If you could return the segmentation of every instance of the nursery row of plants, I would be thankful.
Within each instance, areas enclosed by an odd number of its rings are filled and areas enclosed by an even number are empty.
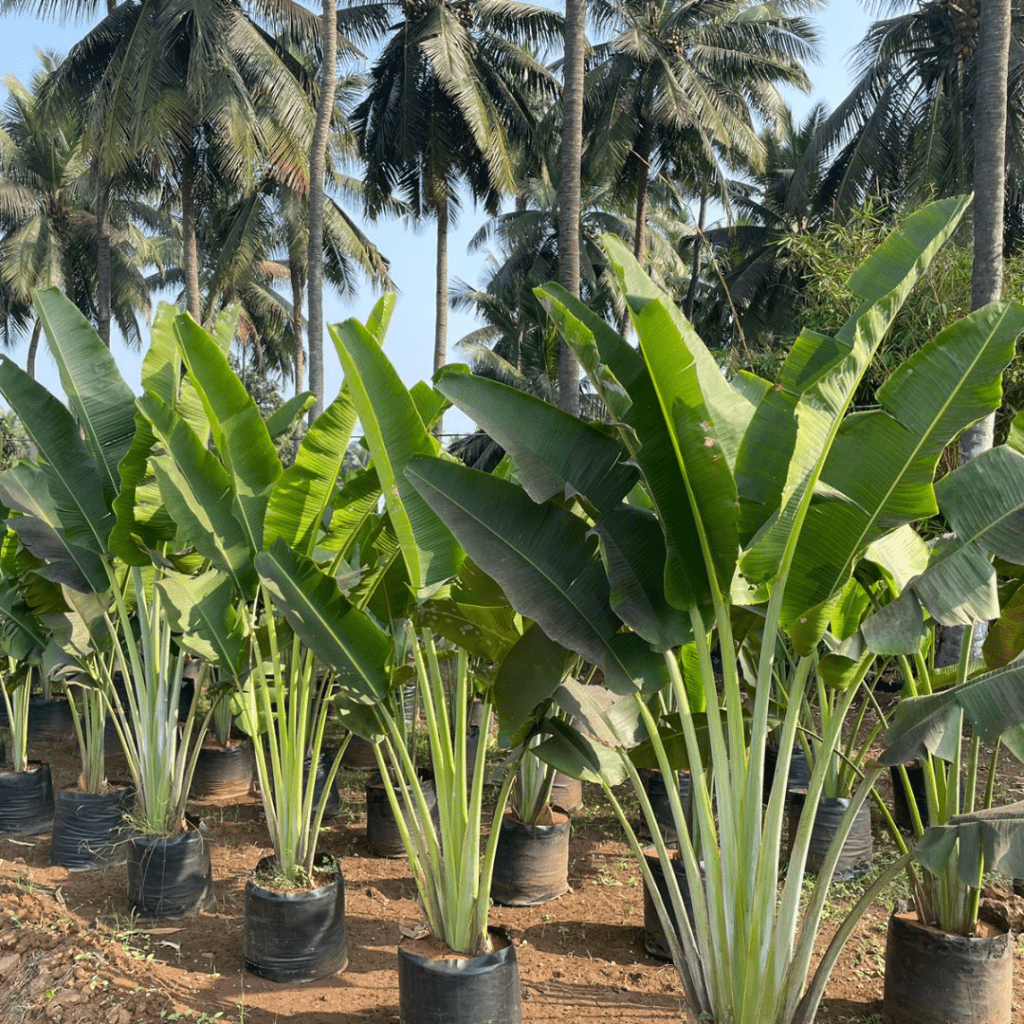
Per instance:
[[[1024,423],[1014,422],[1008,441],[935,481],[940,456],[960,432],[1000,406],[1000,379],[1024,327],[1024,306],[997,302],[951,325],[891,374],[870,411],[851,412],[854,392],[900,306],[963,216],[968,200],[952,198],[912,213],[851,276],[857,309],[835,336],[801,332],[774,382],[743,371],[728,379],[683,316],[614,237],[602,242],[628,302],[637,348],[556,284],[536,294],[611,415],[593,424],[456,365],[407,390],[383,352],[393,298],[381,299],[367,320],[329,328],[346,376],[342,390],[310,427],[287,465],[277,445],[311,400],[301,395],[264,421],[224,354],[235,328],[227,314],[208,332],[167,306],[156,315],[137,398],[87,320],[55,290],[34,297],[66,397],[58,400],[6,358],[0,359],[0,392],[24,425],[38,454],[0,474],[7,529],[0,550],[6,702],[15,775],[26,775],[27,700],[34,679],[62,685],[74,700],[86,791],[102,792],[108,714],[132,775],[127,900],[143,916],[195,912],[210,898],[205,829],[185,812],[202,733],[216,716],[223,739],[234,714],[250,737],[274,854],[246,890],[246,960],[251,969],[340,970],[345,956],[298,947],[297,896],[308,892],[341,911],[341,873],[322,875],[315,845],[330,790],[320,766],[329,714],[373,750],[432,938],[452,951],[438,962],[404,942],[398,960],[402,1020],[411,1022],[455,991],[467,1021],[521,1020],[514,946],[495,944],[487,925],[493,869],[510,797],[518,820],[545,823],[554,770],[601,785],[634,851],[692,1014],[724,1023],[812,1022],[833,964],[866,907],[899,872],[907,872],[916,914],[892,917],[889,943],[924,966],[930,989],[944,976],[933,936],[949,932],[942,955],[986,941],[983,983],[938,996],[947,1015],[991,987],[991,1020],[1009,1021],[1011,944],[973,934],[984,873],[1024,874],[1023,807],[991,808],[998,753],[1019,754],[1023,719]],[[914,761],[921,773],[919,800],[908,800],[912,842],[892,827],[902,854],[872,882],[811,971],[828,889],[882,771]],[[469,414],[508,454],[491,474],[469,469],[443,451],[430,430],[451,402]],[[485,843],[485,743],[494,721],[505,759]],[[688,771],[687,808],[676,785],[664,786],[672,828],[661,829],[643,776]],[[863,727],[879,680],[898,680],[902,695],[885,731]],[[807,760],[801,806],[783,843],[788,784],[795,752]],[[936,626],[966,628],[958,664],[935,667]],[[905,975],[885,998],[894,1021],[923,1020]],[[618,797],[625,781],[636,794],[657,856],[647,853]],[[345,477],[342,462],[358,421],[370,460]],[[187,664],[199,664],[196,692],[178,723]],[[991,620],[982,658],[972,658],[973,623]],[[819,824],[838,806],[836,836],[822,846]],[[801,897],[805,867],[818,872],[809,905]],[[767,783],[764,758],[771,737],[778,769]],[[345,746],[325,765],[329,783]],[[17,801],[3,792],[0,817]]]

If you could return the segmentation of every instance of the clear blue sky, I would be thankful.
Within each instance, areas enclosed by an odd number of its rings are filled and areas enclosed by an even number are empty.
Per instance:
[[[434,276],[434,233],[429,223],[416,233],[398,221],[367,226],[368,233],[392,262],[392,276],[401,292],[385,349],[408,385],[430,376],[433,338]],[[822,63],[809,69],[815,87],[810,97],[795,93],[788,98],[796,114],[802,116],[812,103],[822,98],[832,107],[842,99],[848,87],[847,55],[851,47],[861,38],[870,19],[861,0],[829,0],[817,16],[823,44]],[[30,17],[4,17],[0,34],[0,74],[15,76],[27,84],[38,66],[36,51],[51,49],[65,53],[90,25],[43,22]],[[465,247],[482,221],[483,215],[467,206],[457,229],[452,232],[449,245],[451,276],[478,285],[485,266],[485,254],[468,255]],[[336,322],[353,315],[364,320],[376,299],[368,286],[351,306],[326,295],[325,306],[328,322]],[[472,317],[464,313],[449,311],[449,362],[461,358],[454,342],[477,326]],[[341,369],[328,339],[325,355],[325,382],[328,401],[341,384]],[[133,387],[138,387],[140,359],[114,342],[124,376]],[[60,391],[53,363],[42,344],[38,363],[40,379],[59,395]],[[468,421],[460,415],[448,414],[445,430],[469,429]],[[25,345],[13,355],[21,362],[24,358]]]

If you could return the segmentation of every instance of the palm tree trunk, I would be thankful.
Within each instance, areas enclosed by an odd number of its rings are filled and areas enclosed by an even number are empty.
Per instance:
[[[579,298],[580,262],[581,173],[585,34],[585,0],[566,0],[564,31],[561,162],[561,177],[558,196],[559,208],[558,233],[559,257],[559,283],[574,296]],[[574,415],[579,415],[579,361],[574,353],[563,340],[559,349],[559,372],[558,387],[560,408]]]
[[[435,305],[435,334],[433,360],[433,369],[435,373],[445,364],[447,332],[448,276],[448,234],[449,218],[448,197],[443,193],[437,200],[436,278]]]
[[[977,84],[974,136],[975,145],[973,231],[974,239],[971,308],[975,309],[1002,298],[1006,132],[1009,50],[1011,34],[1011,0],[981,0],[976,74]],[[993,447],[995,418],[992,414],[962,434],[960,441],[961,464]],[[981,649],[988,631],[988,622],[977,624],[973,633],[972,657],[981,657]],[[956,658],[962,645],[963,632],[960,628],[958,637],[944,638],[942,656]]]
[[[637,178],[637,192],[634,237],[634,257],[643,265],[646,246],[646,215],[648,194],[650,145],[649,140],[649,130],[645,127],[641,132],[636,153],[638,163]]]
[[[305,351],[303,343],[303,302],[304,296],[302,275],[296,255],[292,254],[289,259],[289,270],[292,295],[294,346],[294,379],[296,396],[302,391],[305,372]]]
[[[199,285],[198,254],[195,202],[196,151],[192,144],[184,147],[181,156],[181,187],[183,266],[185,281],[186,310],[197,322],[201,322],[201,297]]]
[[[101,176],[98,187],[96,220],[97,224],[97,331],[106,346],[110,348],[111,288],[111,266],[109,204],[110,189],[109,182]]]
[[[31,378],[35,379],[35,371],[36,357],[42,328],[41,319],[36,318],[31,337],[26,359],[26,372]]]
[[[702,190],[700,198],[697,229],[694,242],[694,249],[690,283],[688,287],[685,306],[685,316],[692,322],[698,280],[700,271],[703,241],[703,231],[706,212],[707,197]]]
[[[337,17],[335,0],[323,0],[322,15],[323,59],[320,81],[320,94],[311,148],[309,199],[309,243],[307,263],[308,313],[307,333],[309,356],[309,388],[317,396],[309,414],[309,424],[321,414],[324,402],[323,358],[323,245],[324,217],[324,184],[331,115],[333,111],[337,73]]]

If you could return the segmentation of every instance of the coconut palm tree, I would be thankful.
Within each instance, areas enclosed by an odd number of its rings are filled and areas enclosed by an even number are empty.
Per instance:
[[[513,135],[529,132],[535,123],[534,108],[538,94],[555,95],[554,79],[526,47],[543,47],[560,34],[560,19],[550,11],[513,0],[412,0],[392,7],[401,14],[371,71],[368,95],[355,109],[352,120],[366,164],[365,181],[368,212],[376,216],[390,198],[400,197],[413,219],[433,218],[437,227],[437,246],[434,369],[445,362],[447,310],[447,240],[449,221],[459,211],[460,185],[491,214],[496,213],[502,196],[516,189]]]
[[[5,293],[5,327],[21,329],[34,322],[27,360],[28,372],[33,373],[40,326],[31,316],[31,290],[59,286],[94,323],[111,312],[127,342],[137,346],[141,338],[137,316],[149,314],[149,291],[142,269],[149,256],[150,241],[132,221],[132,214],[145,212],[133,195],[133,184],[128,173],[107,183],[106,228],[114,243],[107,252],[110,284],[104,308],[94,253],[100,218],[96,208],[97,193],[92,165],[86,154],[84,117],[73,104],[45,104],[39,97],[54,74],[55,59],[47,55],[30,91],[12,76],[4,79],[8,92],[0,133],[0,275]]]
[[[488,252],[489,275],[481,289],[459,283],[453,293],[453,307],[473,311],[484,324],[457,342],[475,371],[554,402],[559,399],[562,385],[559,338],[533,291],[555,277],[561,264],[562,233],[557,138],[545,164],[537,168],[544,173],[521,184],[515,209],[488,220],[470,241],[470,250]],[[633,221],[628,210],[616,210],[607,186],[584,182],[577,245],[581,260],[577,283],[583,302],[611,323],[622,319],[622,298],[616,277],[609,269],[598,238],[608,232],[630,239]],[[686,266],[666,233],[652,230],[650,269],[662,284],[685,277]],[[599,419],[604,413],[592,392],[581,390],[576,403],[576,413]],[[664,189],[655,188],[655,224],[660,226]],[[463,458],[472,450],[474,459],[485,459],[476,438],[469,449],[456,452]],[[674,212],[664,218],[668,225],[675,225]]]
[[[592,6],[615,31],[611,39],[594,48],[593,70],[588,76],[589,160],[607,162],[619,192],[630,197],[635,209],[634,251],[638,259],[644,259],[648,186],[652,179],[669,172],[673,178],[728,179],[721,161],[758,167],[763,161],[763,147],[756,128],[757,119],[774,126],[783,109],[779,86],[810,88],[803,64],[815,56],[816,32],[802,12],[816,5],[816,0],[803,3],[786,0],[591,0]]]
[[[269,177],[248,194],[224,194],[204,215],[205,229],[199,234],[205,250],[214,260],[206,266],[206,300],[203,312],[205,319],[230,302],[241,302],[240,340],[253,348],[256,361],[294,380],[296,392],[302,389],[303,317],[308,261],[308,200],[304,194]],[[354,298],[361,277],[380,289],[392,287],[386,259],[339,203],[338,195],[358,197],[360,183],[330,168],[328,179],[330,190],[324,201],[321,263],[323,278],[342,298]]]
[[[563,54],[563,75],[560,191],[559,196],[559,253],[558,280],[574,298],[580,298],[580,268],[579,227],[582,197],[583,112],[584,96],[586,36],[585,32],[586,0],[566,0]],[[558,376],[559,405],[565,411],[577,416],[579,410],[579,361],[572,349],[563,341],[559,347]]]
[[[853,65],[857,78],[848,96],[837,106],[822,129],[819,144],[835,157],[825,184],[827,195],[839,211],[857,206],[868,191],[894,203],[972,191],[978,98],[987,94],[980,80],[977,53],[981,9],[978,0],[886,0],[878,5],[886,15],[872,24],[855,51]],[[1012,0],[1007,80],[1006,183],[1005,224],[1012,237],[1020,237],[1024,219],[1024,0]]]
[[[734,222],[705,232],[704,237],[714,250],[717,272],[690,283],[704,289],[699,304],[687,311],[706,340],[741,331],[750,344],[789,333],[795,312],[794,300],[804,285],[805,274],[787,252],[784,240],[819,229],[831,212],[821,199],[820,190],[824,169],[816,136],[829,111],[820,103],[815,105],[801,122],[795,122],[789,109],[782,111],[776,129],[764,129],[760,137],[765,159],[762,168],[727,183]]]

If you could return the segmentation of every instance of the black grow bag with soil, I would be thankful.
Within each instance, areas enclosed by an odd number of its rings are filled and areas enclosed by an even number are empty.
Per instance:
[[[224,747],[208,736],[199,750],[189,796],[194,799],[217,799],[247,795],[251,789],[253,776],[253,758],[251,740],[247,739],[230,739]]]
[[[886,944],[883,1007],[883,1019],[893,1024],[1010,1024],[1012,1015],[1014,942],[1012,935],[992,929],[993,934],[982,937],[966,937],[947,933],[919,923],[914,912],[905,909],[912,901],[899,904],[890,917]]]
[[[644,877],[644,914],[645,948],[650,955],[661,960],[672,961],[672,954],[650,888]],[[652,846],[644,849],[644,856],[655,882],[656,888],[664,903],[673,927],[679,937],[678,919],[670,895],[662,864],[656,848]],[[672,856],[672,868],[691,929],[696,928],[691,893],[682,859],[677,854]]]
[[[62,696],[48,699],[32,698],[29,704],[28,736],[29,742],[52,742],[65,740],[74,735],[73,718],[67,698]]]
[[[281,892],[265,888],[250,880],[246,885],[243,951],[247,970],[265,979],[279,983],[307,982],[328,977],[344,970],[348,963],[344,887],[340,864],[330,866],[334,876],[329,883],[316,889]],[[274,859],[269,857],[261,860],[256,872],[273,871]]]
[[[807,790],[810,780],[810,768],[803,749],[798,746],[792,750],[787,781],[787,790]],[[779,748],[770,744],[765,747],[762,793],[764,803],[768,803],[774,782],[778,760]]]
[[[644,784],[659,829],[666,844],[673,844],[678,842],[669,795],[663,774],[658,770],[653,770],[645,776]],[[678,791],[685,821],[689,822],[691,814],[691,777],[689,772],[681,771],[677,773],[678,783]],[[642,833],[650,839],[650,832],[645,819],[642,824]]]
[[[123,786],[103,793],[90,793],[75,789],[63,789],[57,794],[50,848],[50,863],[73,869],[100,868],[126,861],[130,837],[125,828],[125,816],[131,808],[134,798],[134,788]]]
[[[558,807],[571,815],[583,808],[583,793],[581,780],[575,779],[556,770],[553,781],[550,802],[552,806]]]
[[[11,835],[34,835],[51,831],[54,813],[54,796],[50,765],[30,761],[28,770],[23,772],[0,771],[0,833]]]
[[[172,837],[133,836],[129,842],[127,860],[127,887],[129,906],[141,916],[148,918],[178,919],[215,906],[208,830],[205,823],[190,817],[188,830]]]
[[[833,880],[846,881],[861,877],[870,869],[873,855],[873,845],[871,829],[870,805],[866,801],[858,811],[836,864]],[[823,865],[833,839],[850,803],[846,798],[820,800],[814,820],[805,866],[807,872],[817,874]],[[803,809],[806,795],[804,791],[790,791],[787,805],[789,845],[790,854]]]
[[[341,761],[341,767],[355,771],[375,771],[378,766],[375,751],[375,745],[361,737],[353,734],[349,740]]]
[[[371,855],[383,858],[402,858],[407,852],[384,783],[379,773],[373,773],[366,786],[366,834]],[[439,815],[433,774],[422,769],[418,774],[426,803],[435,829],[439,829]],[[418,826],[420,821],[418,810],[414,807],[414,814],[406,817],[407,823],[413,819]],[[396,794],[400,804],[404,808],[401,789]]]
[[[507,813],[502,820],[495,855],[490,894],[495,903],[507,906],[536,906],[549,902],[570,890],[567,879],[570,824],[568,816],[555,811],[553,825],[526,825]]]
[[[415,942],[400,946],[398,952],[399,1007],[402,1024],[522,1024],[522,1002],[517,959],[514,945],[500,932],[491,928],[491,936],[507,944],[484,956],[437,959],[415,952]]]

